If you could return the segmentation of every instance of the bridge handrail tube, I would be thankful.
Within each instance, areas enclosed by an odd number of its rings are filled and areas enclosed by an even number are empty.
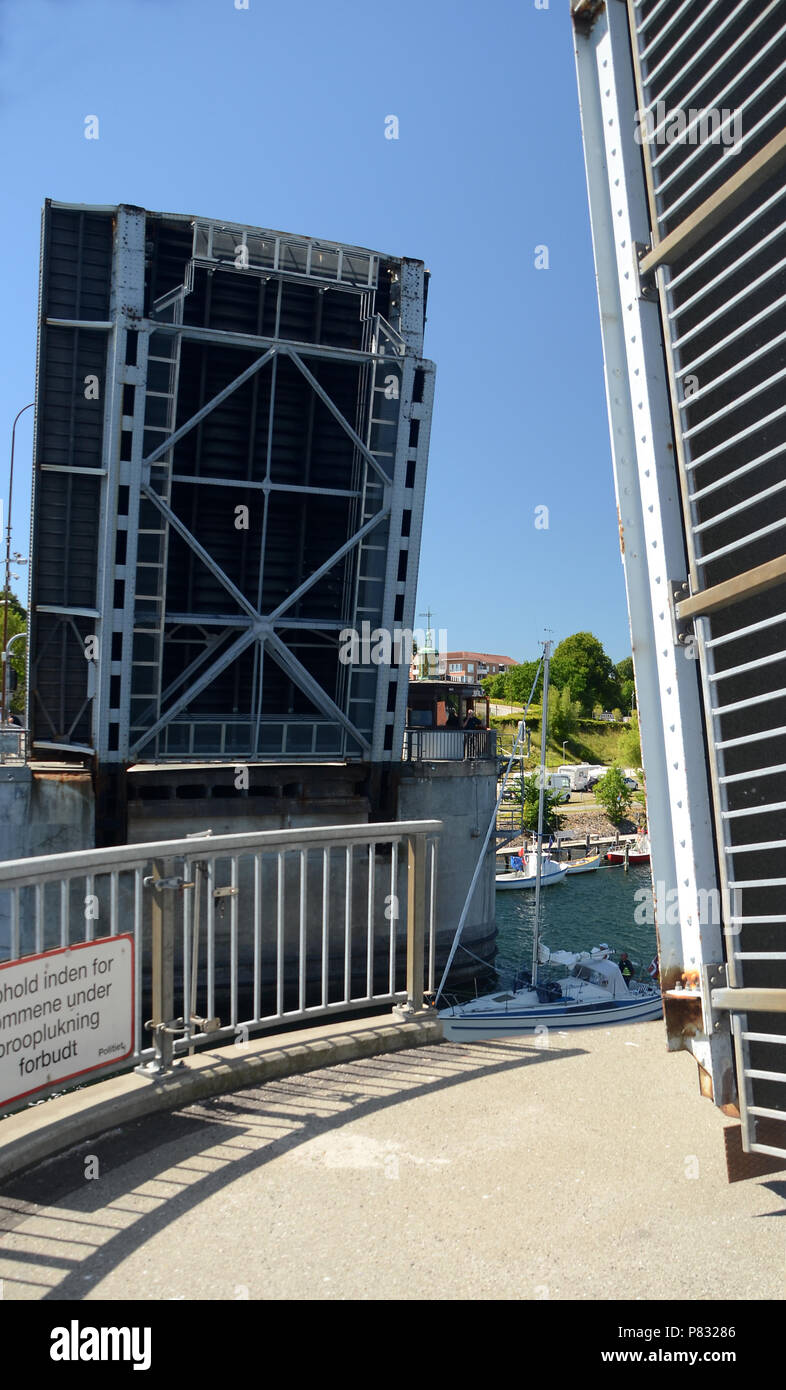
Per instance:
[[[8,888],[104,871],[138,867],[156,859],[180,858],[189,863],[206,857],[219,858],[235,853],[329,846],[338,847],[360,844],[400,842],[411,834],[439,834],[443,828],[440,820],[424,820],[300,828],[285,830],[250,832],[199,839],[189,838],[118,846],[8,861],[0,866],[0,890]]]

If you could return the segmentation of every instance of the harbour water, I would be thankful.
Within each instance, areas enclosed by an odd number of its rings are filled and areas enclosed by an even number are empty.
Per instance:
[[[646,972],[656,952],[655,928],[652,919],[652,894],[650,865],[630,866],[626,873],[622,866],[600,867],[596,872],[567,877],[560,883],[544,889],[541,894],[541,939],[549,948],[575,951],[586,950],[605,942],[616,952],[626,951],[635,965]],[[534,890],[526,890],[496,893],[496,918],[498,929],[497,966],[500,971],[517,970],[522,964],[529,968],[532,951],[535,898]]]

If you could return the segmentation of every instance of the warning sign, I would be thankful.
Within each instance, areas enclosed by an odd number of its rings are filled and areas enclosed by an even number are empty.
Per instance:
[[[0,1105],[128,1057],[133,1051],[134,985],[132,936],[118,935],[0,965]]]

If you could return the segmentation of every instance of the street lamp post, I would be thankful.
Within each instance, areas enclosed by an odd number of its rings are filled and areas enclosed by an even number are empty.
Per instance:
[[[11,449],[6,530],[5,587],[5,599],[3,613],[2,660],[2,704],[0,710],[0,723],[5,724],[7,715],[7,644],[8,612],[10,600],[11,527],[13,480],[16,425],[21,415],[27,410],[33,407],[33,401],[18,411],[13,423]]]

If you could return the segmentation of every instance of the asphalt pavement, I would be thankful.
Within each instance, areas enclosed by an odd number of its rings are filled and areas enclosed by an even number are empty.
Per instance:
[[[46,1162],[0,1187],[0,1274],[4,1299],[310,1299],[749,1300],[784,1297],[786,1173],[728,1186],[723,1151],[723,1116],[699,1094],[695,1064],[687,1054],[667,1054],[662,1022],[549,1035],[546,1047],[525,1039],[463,1045],[445,1043],[364,1059],[258,1085],[126,1125]]]

